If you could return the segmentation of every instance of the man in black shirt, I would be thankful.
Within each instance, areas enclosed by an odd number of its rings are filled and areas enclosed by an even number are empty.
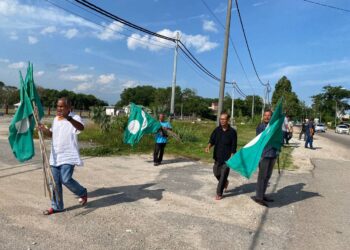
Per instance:
[[[223,195],[223,190],[227,188],[229,183],[227,179],[230,171],[229,167],[226,166],[225,162],[236,152],[237,146],[237,134],[235,129],[231,128],[229,124],[229,115],[226,113],[222,113],[220,116],[220,124],[212,133],[208,145],[204,150],[209,154],[210,148],[214,146],[213,158],[215,162],[213,169],[214,174],[218,181],[216,200],[221,200]]]
[[[272,202],[273,200],[265,196],[265,194],[268,184],[269,180],[271,177],[274,165],[276,161],[277,155],[277,149],[273,148],[273,147],[268,145],[264,149],[259,164],[259,170],[257,182],[256,196],[251,198],[260,205],[268,207],[267,202]],[[268,125],[272,115],[272,110],[268,110],[264,112],[263,118],[263,122],[256,127],[256,135],[258,135],[264,131]]]

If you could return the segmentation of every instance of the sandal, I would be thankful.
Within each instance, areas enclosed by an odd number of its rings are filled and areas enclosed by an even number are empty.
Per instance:
[[[53,208],[49,208],[49,209],[43,211],[43,215],[50,215],[56,213],[56,212]]]

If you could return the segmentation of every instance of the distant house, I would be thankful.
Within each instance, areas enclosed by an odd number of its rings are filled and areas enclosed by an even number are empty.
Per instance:
[[[214,102],[213,102],[209,108],[210,109],[214,111],[218,111],[218,103]]]
[[[110,116],[114,116],[116,115],[116,111],[115,106],[105,106],[104,109],[105,107],[106,115]]]

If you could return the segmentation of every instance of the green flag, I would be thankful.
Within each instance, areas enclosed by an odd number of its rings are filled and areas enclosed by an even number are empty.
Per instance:
[[[275,110],[269,123],[265,130],[248,143],[226,162],[229,167],[243,176],[247,178],[250,178],[252,174],[256,171],[263,151],[266,146],[271,146],[280,151],[282,144],[282,124],[284,120],[284,116],[282,112],[282,101],[279,101],[276,110]]]
[[[16,158],[21,162],[31,159],[34,155],[33,130],[32,124],[33,115],[33,111],[31,103],[26,91],[22,75],[20,72],[20,105],[17,110],[10,124],[9,129],[9,135],[8,139],[12,150]]]
[[[138,143],[144,134],[149,134],[156,133],[161,127],[161,126],[160,122],[156,120],[147,113],[148,112],[143,111],[141,107],[132,103],[130,105],[130,115],[128,120],[128,124],[124,132],[124,143],[133,145]]]
[[[33,63],[32,65],[29,61],[28,65],[27,72],[25,80],[25,85],[30,101],[35,103],[37,107],[38,111],[39,119],[39,122],[44,115],[44,113],[43,108],[38,94],[35,86],[33,74]]]

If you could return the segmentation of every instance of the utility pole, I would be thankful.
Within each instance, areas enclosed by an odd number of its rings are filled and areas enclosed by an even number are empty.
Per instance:
[[[234,89],[235,82],[233,82],[232,85],[233,86],[231,98],[232,102],[231,107],[231,127],[235,126],[234,125],[234,93],[235,87]]]
[[[225,86],[226,78],[227,61],[228,51],[229,42],[230,26],[231,14],[232,4],[232,0],[228,0],[227,14],[226,18],[225,39],[223,55],[222,64],[221,77],[219,95],[218,109],[217,118],[217,123],[219,126],[219,121],[220,115],[223,109],[224,97]]]
[[[173,75],[172,88],[171,100],[170,115],[173,116],[174,116],[175,112],[175,97],[176,81],[177,65],[178,47],[179,36],[179,32],[177,32],[176,37],[176,43],[174,57]]]

